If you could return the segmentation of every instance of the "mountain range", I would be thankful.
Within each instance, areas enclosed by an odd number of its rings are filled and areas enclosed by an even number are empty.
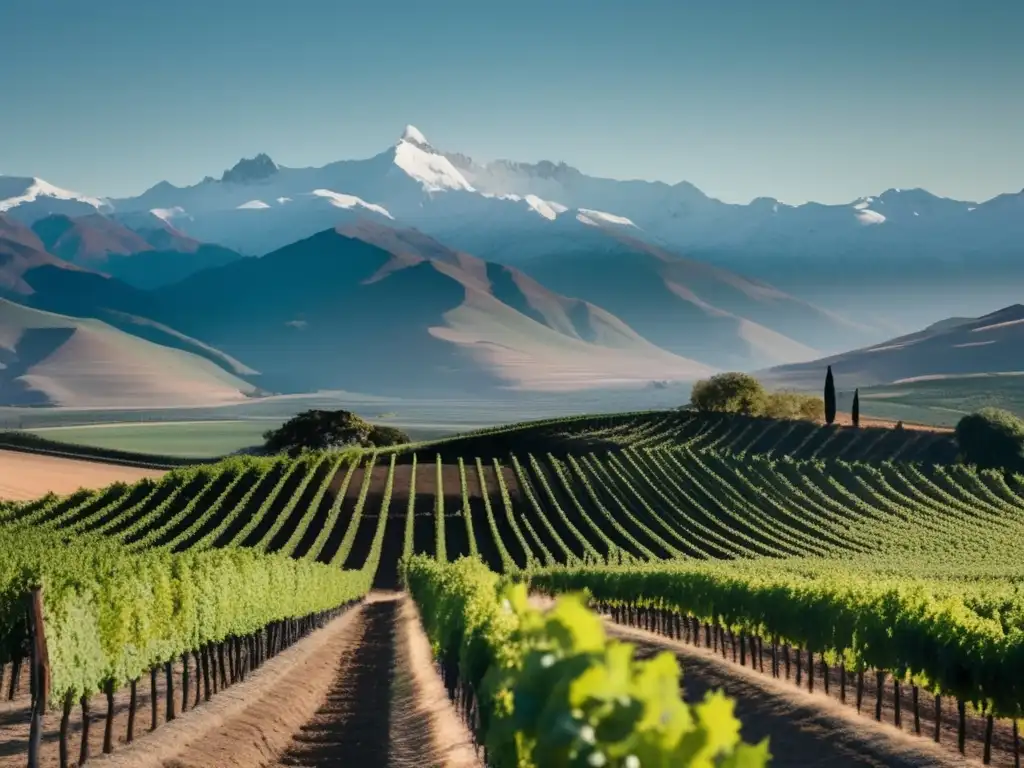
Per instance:
[[[410,125],[395,144],[371,159],[334,162],[319,168],[287,168],[262,153],[187,188],[161,182],[134,198],[111,199],[72,192],[35,178],[0,177],[0,297],[65,318],[72,337],[81,334],[73,319],[96,322],[149,346],[168,348],[219,370],[216,387],[227,386],[238,395],[336,388],[397,394],[576,389],[690,380],[717,370],[766,368],[812,360],[911,330],[920,316],[935,320],[937,298],[948,315],[973,316],[1016,290],[1024,265],[1024,192],[977,204],[944,199],[920,190],[892,190],[843,205],[787,205],[765,197],[745,205],[723,204],[689,184],[599,179],[559,163],[477,162],[461,154],[439,150]],[[41,363],[46,345],[19,354],[18,332],[11,331],[5,344],[4,393],[23,391],[8,381]],[[42,402],[62,403],[84,399],[43,387]]]
[[[1024,343],[1024,305],[1016,304],[976,318],[953,317],[933,324],[921,330],[874,345],[813,361],[776,367],[758,375],[771,385],[816,391],[821,388],[825,366],[831,366],[835,376],[861,387],[909,383],[990,374],[1024,374],[1024,369],[1019,352]]]

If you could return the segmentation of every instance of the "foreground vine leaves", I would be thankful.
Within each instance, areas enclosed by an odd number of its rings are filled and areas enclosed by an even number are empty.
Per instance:
[[[691,705],[681,699],[679,663],[668,651],[648,660],[636,660],[634,645],[607,638],[600,617],[587,608],[582,595],[564,594],[546,611],[531,606],[525,584],[507,584],[480,562],[467,558],[447,565],[419,556],[406,563],[406,577],[440,659],[459,658],[459,675],[484,697],[481,740],[489,746],[489,756],[495,765],[540,768],[713,768],[761,768],[770,760],[767,738],[758,745],[743,744],[732,701],[718,691]]]

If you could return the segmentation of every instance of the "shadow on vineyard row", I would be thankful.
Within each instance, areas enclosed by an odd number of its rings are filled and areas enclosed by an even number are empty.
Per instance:
[[[911,685],[903,685],[882,671],[848,671],[841,665],[829,665],[821,654],[810,654],[804,649],[765,641],[762,637],[734,633],[717,624],[709,624],[666,610],[605,604],[598,602],[592,607],[614,625],[637,633],[624,638],[641,642],[646,634],[661,647],[671,648],[671,642],[664,643],[662,639],[688,645],[807,691],[827,696],[879,722],[885,722],[905,733],[929,739],[968,758],[1004,768],[1020,767],[1020,741],[1016,720],[994,718],[955,698],[928,694]]]

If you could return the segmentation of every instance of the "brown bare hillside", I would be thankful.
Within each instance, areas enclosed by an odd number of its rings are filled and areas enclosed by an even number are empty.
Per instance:
[[[187,352],[158,345],[130,335],[97,320],[79,319],[33,309],[0,298],[0,405],[60,405],[72,407],[145,407],[236,402],[244,399],[254,388],[209,360]]]
[[[649,349],[654,346],[613,314],[589,302],[554,292],[519,269],[486,261],[461,251],[454,250],[417,230],[392,228],[365,221],[338,228],[340,233],[380,247],[395,256],[372,279],[381,279],[390,272],[424,261],[436,262],[438,268],[470,289],[484,291],[515,310],[564,335],[600,346],[625,349],[640,347]]]
[[[149,289],[175,282],[203,269],[228,263],[243,257],[223,247],[201,243],[186,236],[152,216],[136,231],[118,220],[99,214],[83,216],[51,215],[34,223],[31,228],[47,251],[72,264],[116,278],[138,288]]]
[[[238,358],[264,375],[267,390],[292,391],[339,387],[384,393],[407,391],[411,381],[422,391],[463,392],[511,388],[538,391],[560,391],[622,385],[644,385],[656,380],[687,380],[708,374],[713,369],[654,346],[609,314],[541,288],[535,282],[465,254],[457,253],[416,233],[361,228],[360,240],[331,229],[255,260],[246,260],[201,273],[157,293],[161,314],[153,318]],[[344,350],[373,350],[372,365],[354,364]],[[223,285],[235,288],[225,296]]]
[[[978,318],[958,318],[940,322],[920,331],[875,345],[805,363],[777,367],[763,373],[763,379],[771,385],[804,388],[820,388],[824,368],[830,364],[838,381],[854,382],[861,387],[979,374],[1002,373],[1017,373],[1024,370],[1019,351],[1024,341],[1024,305],[1017,304]]]
[[[139,234],[100,214],[93,214],[74,218],[63,215],[52,215],[33,223],[32,228],[43,243],[47,251],[67,261],[83,266],[102,267],[112,255],[125,256],[134,253],[152,250],[152,246]]]
[[[589,239],[578,237],[559,249],[533,256],[518,264],[522,270],[552,290],[578,297],[608,311],[650,342],[676,354],[719,368],[741,369],[813,358],[816,349],[827,349],[863,338],[863,330],[829,313],[764,284],[625,235],[620,229],[605,231],[597,227]]]
[[[25,274],[31,270],[45,266],[73,269],[71,265],[66,263],[47,252],[43,243],[31,229],[10,217],[0,213],[0,292],[27,296],[34,293],[34,289],[24,278]]]

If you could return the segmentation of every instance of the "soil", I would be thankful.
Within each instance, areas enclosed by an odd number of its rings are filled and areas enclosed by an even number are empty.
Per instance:
[[[448,700],[434,666],[429,645],[412,601],[395,593],[374,593],[364,602],[274,658],[249,677],[149,734],[148,704],[140,713],[141,734],[132,745],[119,744],[113,755],[101,755],[102,725],[92,727],[100,735],[90,765],[130,768],[203,768],[359,765],[376,768],[482,768],[471,739]],[[24,742],[19,749],[0,731],[5,748],[11,743],[10,754],[0,761],[0,768],[25,765]],[[55,765],[56,745],[41,765]],[[73,730],[72,751],[77,758],[77,730]],[[123,722],[115,720],[116,733],[123,733]]]
[[[951,433],[955,430],[949,427],[903,422],[903,427],[908,430],[922,431],[940,433]],[[894,428],[898,421],[871,418],[862,416],[860,420],[860,427],[864,428],[871,427],[880,427],[888,429]],[[835,421],[834,423],[840,426],[852,426],[852,418],[851,414],[843,412],[837,412]]]
[[[387,590],[398,589],[397,565],[404,548],[405,519],[408,511],[411,486],[411,465],[397,464],[395,468],[391,500],[387,512],[389,520],[385,528],[381,560],[373,588]],[[425,461],[417,465],[415,481],[414,526],[415,552],[435,555],[435,543],[437,471],[434,462]],[[443,464],[442,469],[443,502],[445,511],[446,553],[450,560],[470,553],[470,543],[464,514],[461,482],[458,464]],[[492,567],[501,567],[484,505],[475,461],[465,465],[466,483],[475,541],[480,553]],[[387,481],[388,466],[382,463],[374,467],[370,476],[360,525],[365,536],[371,534],[377,525]],[[351,519],[364,479],[364,468],[357,468],[352,474],[335,531],[329,539],[328,551],[332,553],[336,550]],[[484,481],[497,524],[505,529],[507,516],[493,465],[484,464]],[[513,470],[504,466],[502,475],[514,508],[518,510],[521,504],[519,485]],[[330,496],[337,493],[345,470],[341,469],[332,481]]]
[[[270,660],[240,683],[231,686],[193,708],[196,696],[196,670],[190,658],[190,692],[187,710],[182,711],[181,662],[174,666],[175,718],[171,723],[166,720],[165,675],[158,675],[157,729],[151,732],[150,681],[148,677],[140,681],[137,688],[138,704],[133,745],[126,744],[130,686],[117,692],[114,699],[113,752],[106,756],[102,752],[107,703],[102,693],[91,698],[90,756],[89,765],[169,767],[164,763],[187,745],[204,741],[218,725],[247,712],[248,704],[263,697],[278,704],[285,700],[284,714],[298,710],[298,724],[315,709],[323,692],[309,686],[304,677],[315,678],[317,664],[333,665],[347,636],[347,630],[358,614],[358,608],[354,608]],[[23,674],[22,691],[15,701],[0,703],[0,768],[24,768],[27,753],[29,702],[27,691],[27,675]],[[59,766],[58,739],[60,712],[50,711],[46,716],[40,767]],[[70,721],[69,751],[72,766],[78,765],[81,733],[81,709],[76,705]],[[280,738],[290,739],[291,730],[287,728]],[[203,765],[217,765],[206,761]]]
[[[442,766],[446,768],[483,768],[469,732],[457,715],[449,700],[441,679],[437,673],[430,644],[422,628],[419,612],[414,602],[406,597],[401,602],[398,615],[399,639],[399,667],[394,689],[392,717],[392,734],[418,734],[417,738],[409,739],[403,748],[406,755],[405,761],[394,765],[423,766]],[[410,754],[409,746],[417,747]]]
[[[118,465],[15,451],[0,450],[0,500],[29,500],[38,498],[50,492],[62,495],[71,493],[81,488],[100,488],[118,481],[133,483],[145,477],[159,477],[166,473],[161,470],[151,470]]]
[[[453,513],[459,509],[461,504],[461,484],[458,464],[445,462],[442,466],[442,484],[446,509],[450,507]],[[392,505],[404,513],[409,494],[411,477],[411,464],[396,464],[393,485]],[[417,465],[415,483],[416,494],[435,496],[437,487],[437,470],[433,461],[422,461]],[[388,474],[388,465],[380,461],[372,470],[368,498],[382,498]],[[493,465],[484,463],[485,482],[493,503],[501,499],[495,472]],[[479,495],[479,486],[475,479],[477,474],[474,461],[467,461],[465,467],[468,493]],[[358,467],[353,474],[346,496],[358,496],[363,479],[364,470]],[[519,488],[514,471],[508,467],[503,467],[503,479],[513,497]]]
[[[791,680],[771,678],[770,648],[766,648],[763,659],[764,673],[735,663],[718,653],[645,631],[608,623],[610,635],[636,644],[638,657],[644,658],[666,649],[676,654],[683,668],[683,685],[687,701],[700,700],[708,690],[721,689],[736,700],[736,714],[743,723],[742,738],[751,743],[768,736],[774,765],[829,766],[886,766],[892,768],[916,766],[964,766],[981,764],[984,721],[978,717],[968,718],[966,759],[956,751],[956,715],[954,702],[946,701],[939,745],[926,736],[914,735],[909,690],[902,690],[902,728],[894,728],[895,698],[891,682],[883,690],[882,721],[875,722],[874,675],[866,680],[861,715],[855,710],[855,679],[848,679],[847,705],[839,702],[839,671],[833,668],[829,696],[823,692],[824,679],[818,663],[814,693],[807,692],[806,654],[801,688],[795,685],[795,655],[791,660]],[[991,764],[995,766],[1014,766],[1012,746],[1000,731],[994,741]],[[933,697],[921,695],[921,732],[931,735],[934,727]],[[780,651],[780,675],[785,675]]]

